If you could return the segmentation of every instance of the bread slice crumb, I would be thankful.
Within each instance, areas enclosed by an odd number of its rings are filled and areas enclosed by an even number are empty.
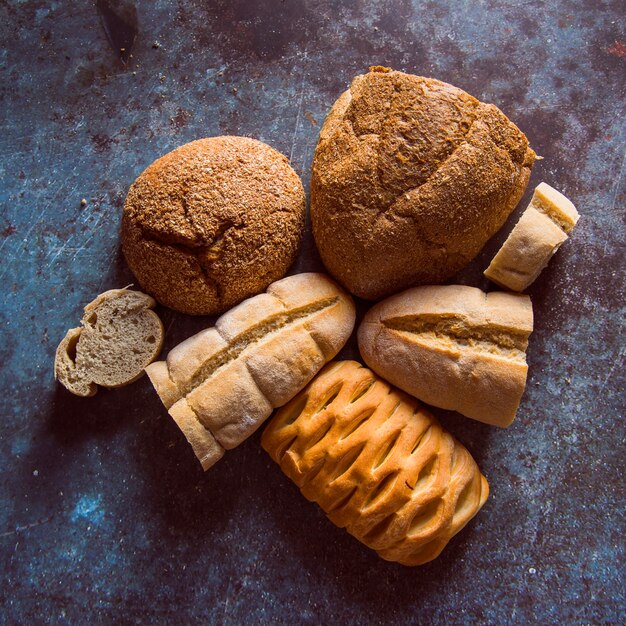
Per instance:
[[[80,327],[70,329],[57,348],[55,360],[55,378],[73,394],[84,397],[95,395],[99,386],[110,388],[119,387],[133,382],[142,376],[145,368],[159,355],[163,344],[164,330],[161,321],[153,310],[156,303],[153,298],[141,292],[124,289],[115,289],[101,294],[85,307]]]

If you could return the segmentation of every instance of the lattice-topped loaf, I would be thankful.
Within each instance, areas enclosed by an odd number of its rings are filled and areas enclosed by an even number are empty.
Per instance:
[[[488,484],[468,451],[439,425],[436,419],[414,399],[391,386],[354,360],[329,363],[309,385],[275,415],[263,433],[262,445],[309,500],[317,502],[336,525],[342,527],[385,559],[408,565],[419,565],[435,559],[453,536],[463,528],[482,506],[488,497]]]
[[[166,360],[153,363],[145,370],[165,406],[185,435],[205,470],[222,457],[225,449],[234,448],[254,432],[276,407],[282,406],[307,384],[323,365],[336,355],[348,339],[354,326],[355,312],[351,298],[324,274],[303,273],[274,282],[268,287],[267,292],[246,300],[220,317],[214,326],[194,335],[171,350]]]

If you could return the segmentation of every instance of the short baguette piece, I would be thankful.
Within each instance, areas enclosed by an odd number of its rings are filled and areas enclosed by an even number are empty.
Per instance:
[[[354,327],[355,311],[352,299],[327,277],[321,274],[305,273],[279,280],[268,287],[267,292],[246,300],[220,317],[214,327],[202,331],[178,345],[168,355],[166,360],[153,363],[146,370],[166,408],[184,433],[205,470],[222,457],[224,450],[234,448],[247,438],[269,417],[273,410],[289,401],[343,347]]]
[[[562,194],[543,181],[535,190],[529,205],[484,273],[485,276],[500,286],[516,291],[523,291],[536,279],[571,232],[579,219],[579,214],[572,202]]]
[[[109,388],[117,387],[131,383],[143,375],[145,367],[157,357],[162,347],[164,335],[163,325],[155,312],[151,310],[156,304],[155,300],[142,292],[125,289],[115,289],[103,293],[85,307],[80,327],[70,329],[57,348],[55,360],[55,378],[72,393],[79,396],[93,396],[97,391],[98,385]]]
[[[355,361],[343,361],[328,364],[306,388],[276,414],[263,433],[262,445],[287,476],[293,480],[306,498],[319,504],[331,521],[377,552],[384,559],[411,566],[423,564],[436,558],[447,544],[478,512],[488,497],[488,484],[468,451],[437,422],[416,400],[396,389]]]
[[[527,372],[525,353],[533,326],[532,306],[529,296],[500,292],[485,293],[476,288],[458,285],[417,287],[389,298],[374,306],[366,315],[358,331],[359,350],[366,363],[377,373],[410,394],[431,405],[456,411],[476,420],[501,427],[508,427],[514,419],[525,387]]]

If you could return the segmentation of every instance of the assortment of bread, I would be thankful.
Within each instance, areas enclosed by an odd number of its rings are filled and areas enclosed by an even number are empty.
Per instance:
[[[507,218],[523,194],[536,156],[523,133],[497,109],[446,83],[374,66],[367,75],[357,76],[329,111],[314,155],[311,186],[311,216],[314,237],[327,270],[351,293],[369,300],[390,296],[367,311],[358,331],[358,350],[373,372],[354,361],[332,362],[351,335],[356,320],[352,297],[322,273],[284,277],[298,252],[305,224],[305,189],[286,158],[262,142],[242,137],[213,137],[183,145],[151,164],[130,187],[122,218],[122,250],[144,293],[124,289],[105,292],[86,307],[80,328],[70,329],[56,351],[55,376],[74,395],[93,396],[98,386],[115,387],[134,381],[146,371],[166,409],[179,426],[205,470],[256,431],[275,409],[281,407],[262,435],[262,445],[308,499],[318,503],[331,520],[387,559],[411,566],[432,561],[483,505],[490,490],[471,455],[416,399],[504,428],[513,422],[528,376],[525,353],[534,324],[530,297],[442,283],[471,261]],[[566,198],[544,183],[484,275],[506,288],[521,291],[533,281],[574,226],[579,214]],[[155,363],[163,342],[163,326],[154,311],[155,301],[187,314],[222,314],[212,326],[184,341]]]
[[[314,380],[288,404],[278,411],[263,433],[262,445],[287,476],[293,480],[306,498],[319,504],[331,521],[377,552],[382,558],[408,565],[419,565],[436,558],[451,538],[465,526],[486,501],[489,490],[487,482],[468,451],[440,426],[437,420],[417,402],[353,360],[328,364]]]

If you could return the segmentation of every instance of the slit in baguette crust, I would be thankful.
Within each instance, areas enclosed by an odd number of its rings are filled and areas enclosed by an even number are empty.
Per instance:
[[[311,315],[330,307],[338,302],[339,297],[331,297],[288,312],[278,314],[266,319],[261,323],[245,331],[239,335],[224,348],[202,363],[194,373],[191,378],[184,382],[179,381],[177,385],[178,391],[178,399],[184,397],[215,374],[220,369],[237,358],[245,351],[249,349],[255,344],[290,325],[302,320]],[[216,327],[217,333],[220,330]]]
[[[405,316],[381,320],[382,324],[389,329],[412,334],[430,343],[447,343],[446,348],[455,347],[459,350],[469,348],[475,351],[492,354],[508,359],[525,363],[525,351],[528,345],[528,333],[517,329],[497,325],[493,323],[473,325],[462,315],[426,314],[421,314],[414,316]]]

